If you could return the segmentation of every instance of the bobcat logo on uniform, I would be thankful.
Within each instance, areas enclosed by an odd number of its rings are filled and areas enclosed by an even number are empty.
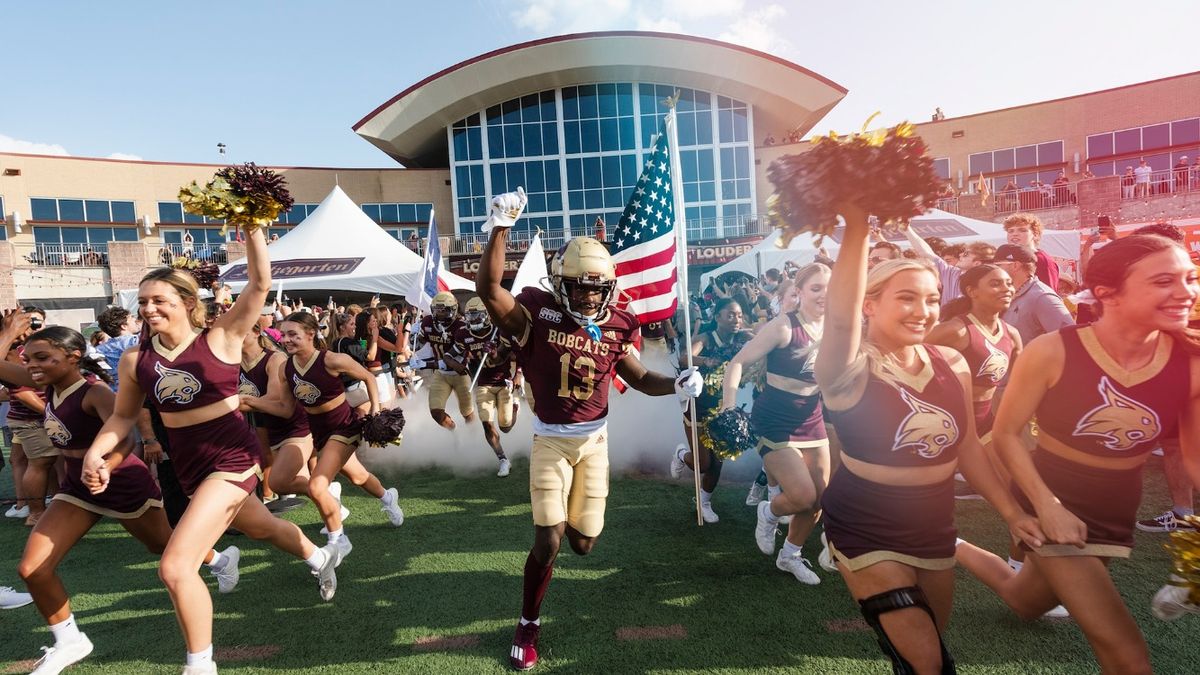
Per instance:
[[[321,395],[320,390],[314,384],[302,379],[297,375],[293,375],[293,393],[295,398],[308,405],[313,405]]]
[[[1162,429],[1157,413],[1138,401],[1116,390],[1106,375],[1102,376],[1098,388],[1103,403],[1089,411],[1080,419],[1072,435],[1085,435],[1102,437],[1102,446],[1112,451],[1126,451],[1141,443],[1155,439]]]
[[[975,376],[981,378],[986,378],[991,384],[999,384],[1004,378],[1010,365],[1009,356],[986,340],[983,340],[988,354],[976,373]]]
[[[915,397],[902,387],[899,394],[911,411],[901,423],[895,435],[893,451],[897,451],[910,446],[920,457],[930,459],[938,457],[947,448],[956,443],[959,438],[959,431],[955,419],[945,410]]]
[[[72,435],[66,427],[53,413],[50,407],[46,407],[44,414],[43,425],[47,434],[50,439],[56,446],[65,447],[72,438]]]
[[[538,317],[539,319],[555,323],[561,323],[562,319],[562,313],[551,308],[547,307],[542,307],[539,312]]]
[[[261,395],[255,384],[246,377],[245,373],[239,373],[238,396],[259,397]]]
[[[155,371],[159,375],[154,388],[154,394],[159,403],[164,403],[172,400],[180,404],[187,404],[192,402],[195,396],[202,388],[201,382],[193,375],[187,371],[165,367],[161,362],[156,362],[154,367]]]

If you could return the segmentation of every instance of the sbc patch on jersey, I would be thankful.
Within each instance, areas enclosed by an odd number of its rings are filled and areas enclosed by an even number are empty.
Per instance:
[[[555,323],[561,323],[562,319],[562,313],[549,307],[542,307],[539,312],[538,317],[539,319]]]

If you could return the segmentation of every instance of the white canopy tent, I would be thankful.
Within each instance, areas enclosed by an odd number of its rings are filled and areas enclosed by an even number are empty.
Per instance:
[[[701,276],[701,289],[714,277],[733,271],[743,272],[755,277],[772,268],[782,269],[785,262],[790,260],[800,265],[812,262],[817,252],[816,240],[810,233],[794,238],[786,249],[777,247],[780,232],[774,231],[747,253]],[[963,243],[982,241],[998,246],[1008,241],[1001,224],[966,217],[935,209],[910,221],[910,226],[923,237],[939,236],[949,243]],[[1080,248],[1080,236],[1077,230],[1047,230],[1043,231],[1041,248],[1060,261],[1078,261]],[[836,259],[840,244],[832,237],[826,237],[822,245],[831,257]],[[903,248],[909,248],[907,238],[891,239]]]
[[[408,299],[421,272],[423,258],[383,230],[352,201],[340,188],[335,186],[326,198],[298,225],[284,236],[268,245],[273,283],[283,282],[285,290],[335,290],[398,295]],[[244,258],[221,267],[221,278],[237,293],[245,286],[246,259]],[[474,282],[446,270],[444,258],[438,279],[451,290],[474,289]]]

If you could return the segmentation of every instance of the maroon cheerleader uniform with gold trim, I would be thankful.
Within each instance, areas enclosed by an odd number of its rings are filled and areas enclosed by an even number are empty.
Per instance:
[[[1112,469],[1083,465],[1061,456],[1065,453],[1083,453],[1100,458],[1122,458],[1146,456],[1163,440],[1177,435],[1178,420],[1190,397],[1190,360],[1183,347],[1167,334],[1160,334],[1154,357],[1147,365],[1134,371],[1125,371],[1102,349],[1091,326],[1070,326],[1060,330],[1065,356],[1060,380],[1044,394],[1036,412],[1039,425],[1038,447],[1032,456],[1040,477],[1063,506],[1087,525],[1086,547],[1048,544],[1034,551],[1043,556],[1072,556],[1129,557],[1133,543],[1133,530],[1141,498],[1143,464],[1131,469]],[[1018,502],[1032,514],[1032,505],[1021,490],[1013,486]]]
[[[267,429],[269,448],[277,450],[289,441],[298,441],[311,436],[307,415],[302,406],[295,405],[291,417],[284,418],[257,411],[254,416],[255,426]],[[267,366],[273,352],[264,351],[250,369],[240,368],[239,385],[239,394],[257,397],[267,396],[270,379]]]
[[[796,311],[788,314],[792,336],[787,346],[772,350],[766,358],[766,384],[762,393],[755,399],[751,414],[752,427],[760,437],[757,448],[760,455],[782,448],[808,448],[819,447],[827,443],[827,435],[824,425],[822,402],[813,371],[819,338],[814,337]]]
[[[147,467],[138,456],[130,454],[111,472],[108,487],[99,494],[92,494],[82,481],[83,457],[104,424],[100,418],[85,411],[83,401],[91,386],[108,386],[91,380],[81,379],[58,395],[50,386],[45,391],[47,401],[43,421],[48,436],[53,444],[62,451],[65,463],[65,475],[54,498],[99,515],[122,519],[138,518],[151,508],[162,508],[162,493]]]
[[[313,436],[315,449],[319,451],[331,439],[353,447],[359,442],[361,422],[356,411],[344,400],[345,389],[339,377],[330,374],[325,366],[326,350],[316,350],[306,365],[298,366],[294,355],[288,358],[285,365],[285,377],[298,404],[309,408],[320,406],[343,395],[343,401],[332,410],[322,413],[307,413],[308,424]]]
[[[1006,384],[1011,364],[1011,356],[1016,344],[1005,321],[999,320],[1000,326],[998,333],[994,333],[980,322],[973,315],[967,314],[962,317],[968,336],[968,345],[962,352],[970,370],[973,386],[981,388],[994,388]],[[986,400],[974,401],[973,405],[977,434],[983,443],[989,442],[994,419],[992,407],[992,398]]]
[[[871,464],[900,467],[934,466],[955,462],[967,425],[967,409],[961,382],[937,347],[916,346],[926,365],[921,374],[894,373],[886,380],[871,372],[860,400],[846,410],[828,411],[846,455]],[[954,567],[955,538],[953,478],[930,485],[902,486],[883,484],[863,479],[844,466],[833,475],[821,499],[826,537],[834,557],[853,571],[888,559],[919,568],[937,570]]]
[[[140,344],[135,370],[137,382],[159,413],[174,413],[198,409],[237,395],[240,370],[239,364],[225,363],[213,354],[207,340],[207,330],[199,330],[173,350],[165,349],[157,334]],[[167,427],[172,463],[181,487],[190,497],[205,479],[224,480],[252,493],[262,476],[258,439],[242,414],[234,410],[207,421],[184,427]]]

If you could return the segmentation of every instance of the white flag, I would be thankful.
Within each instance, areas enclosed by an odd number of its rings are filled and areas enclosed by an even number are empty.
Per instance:
[[[529,287],[542,288],[541,280],[549,276],[546,264],[546,259],[539,232],[533,238],[523,260],[519,266],[511,288],[512,295],[517,295],[524,289]]]

